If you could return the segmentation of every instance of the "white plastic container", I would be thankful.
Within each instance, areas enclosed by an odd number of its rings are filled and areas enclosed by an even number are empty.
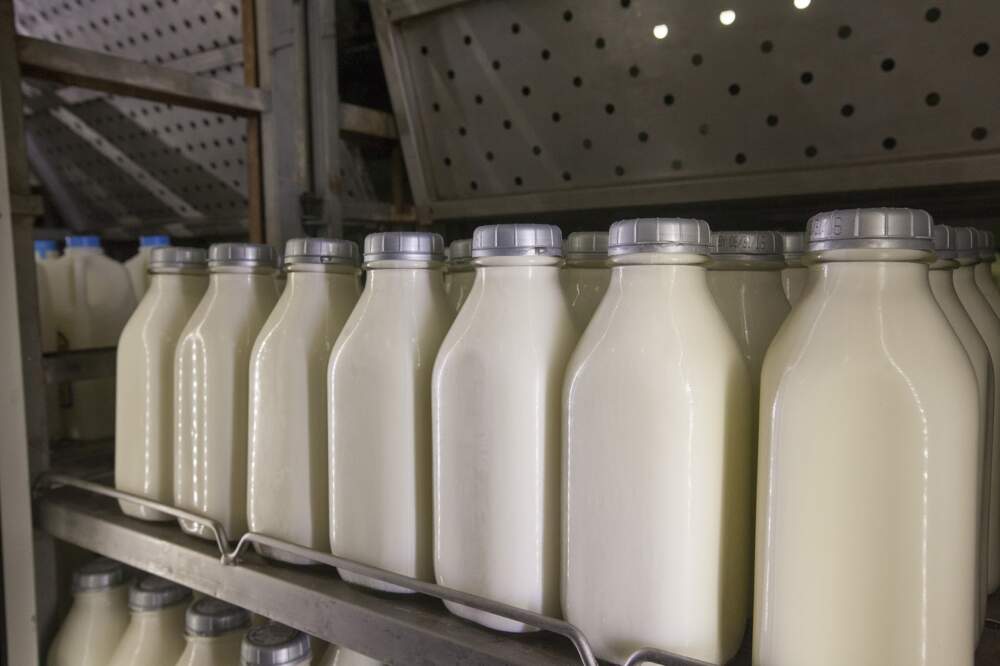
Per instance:
[[[366,287],[332,350],[329,362],[330,545],[334,554],[422,580],[433,581],[431,490],[431,373],[435,357],[453,316],[442,284],[443,240],[439,235],[425,232],[390,232],[371,234],[365,240],[365,262],[368,274]],[[341,570],[343,579],[385,591],[404,592],[408,590]]]
[[[608,265],[608,232],[574,232],[568,236],[564,245],[565,263],[560,273],[560,282],[576,328],[582,334],[606,291],[610,279],[611,271]]]
[[[599,657],[619,664],[640,647],[653,647],[714,664],[724,664],[739,648],[749,614],[751,585],[753,448],[750,381],[741,353],[709,291],[705,267],[711,247],[707,222],[686,219],[643,219],[615,222],[610,231],[611,282],[608,291],[569,361],[564,388],[563,607],[566,619],[582,629]]]
[[[124,262],[133,290],[137,302],[142,299],[151,282],[149,268],[152,251],[156,248],[170,246],[170,237],[165,235],[144,235],[139,237],[139,245],[137,253],[132,257]]]
[[[559,495],[561,388],[566,365],[577,335],[560,287],[561,230],[547,225],[487,225],[474,230],[472,251],[477,273],[474,288],[443,342],[433,370],[435,573],[439,584],[552,616],[559,616]],[[531,626],[445,601],[450,612],[497,630],[516,632],[532,631]]]
[[[846,664],[972,665],[975,646],[977,497],[978,479],[978,387],[972,364],[930,290],[927,265],[931,257],[932,220],[926,212],[903,209],[862,209],[819,214],[809,221],[809,287],[769,348],[762,376],[753,662],[770,666],[842,666]]]
[[[128,602],[131,615],[128,626],[107,666],[175,666],[185,649],[184,629],[186,608],[191,599],[191,590],[156,576],[147,575],[134,582],[129,590]]]
[[[352,241],[311,238],[289,240],[284,253],[289,283],[258,335],[251,354],[250,375],[248,522],[250,530],[324,552],[329,550],[326,369],[331,349],[358,298],[358,249]],[[289,553],[257,546],[259,551],[272,558],[301,564],[312,563]]]
[[[274,275],[276,254],[269,245],[224,243],[211,246],[209,253],[210,280],[208,290],[182,332],[176,351],[174,371],[176,421],[174,459],[174,505],[220,521],[229,536],[236,537],[247,531],[247,457],[250,354],[256,337],[277,300],[277,291]],[[186,532],[210,539],[213,535],[203,526],[181,520],[181,526]]]
[[[309,636],[295,629],[274,622],[270,622],[250,629],[244,637],[241,648],[240,666],[310,666],[312,656]]]
[[[781,271],[782,287],[788,301],[793,307],[800,298],[806,285],[808,271],[802,262],[805,245],[804,232],[780,232],[785,266]]]
[[[73,573],[73,603],[70,610],[51,643],[46,662],[47,666],[106,666],[129,623],[128,602],[128,589],[125,567],[117,562],[103,558],[96,558]]]
[[[475,276],[475,268],[472,262],[471,253],[471,239],[462,239],[451,242],[448,249],[447,269],[444,275],[444,288],[454,312],[458,312],[468,296],[472,288]]]
[[[176,345],[182,330],[204,295],[208,280],[206,251],[197,248],[161,247],[151,253],[150,269],[151,277],[150,287],[122,332],[117,353],[115,463],[115,485],[117,489],[170,505],[173,500],[174,408],[174,387],[173,368]],[[174,520],[169,515],[123,500],[118,503],[127,515],[146,520]]]
[[[245,610],[227,603],[208,597],[204,597],[194,602],[187,608],[185,616],[185,634],[186,646],[175,666],[234,666],[239,663],[243,636],[250,625],[250,614]]]
[[[325,652],[317,666],[380,666],[382,662],[353,651],[334,645],[330,645]]]
[[[51,278],[49,272],[51,265],[59,256],[57,242],[49,240],[35,240],[34,244],[36,263],[36,281],[41,341],[41,350],[44,354],[59,351],[59,342],[52,296]],[[60,386],[56,384],[47,384],[45,388],[46,398],[46,411],[49,440],[58,440],[64,436],[63,421],[60,405]]]

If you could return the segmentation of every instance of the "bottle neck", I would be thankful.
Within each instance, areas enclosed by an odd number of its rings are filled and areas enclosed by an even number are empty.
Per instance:
[[[820,295],[827,298],[845,298],[856,299],[858,303],[870,300],[874,294],[889,296],[899,293],[911,293],[915,291],[924,291],[929,293],[929,266],[923,261],[872,261],[833,261],[817,263],[810,266],[810,294]]]
[[[127,586],[121,585],[116,587],[100,590],[73,593],[74,604],[78,604],[82,607],[87,608],[101,609],[110,607],[125,603],[127,599]]]
[[[405,261],[394,261],[375,261],[369,264],[364,289],[371,296],[379,296],[385,293],[391,294],[410,293],[417,291],[443,289],[443,264],[439,262]]]

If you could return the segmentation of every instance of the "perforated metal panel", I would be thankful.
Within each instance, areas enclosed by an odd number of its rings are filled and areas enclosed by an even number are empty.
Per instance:
[[[799,0],[609,0],[422,2],[373,1],[397,115],[407,114],[408,167],[419,170],[426,185],[416,198],[440,217],[645,203],[991,180],[1000,179],[1000,86],[1000,3],[939,0]],[[724,26],[719,13],[732,10],[736,19]],[[668,26],[665,39],[654,36],[655,26]],[[421,5],[446,7],[422,15]]]

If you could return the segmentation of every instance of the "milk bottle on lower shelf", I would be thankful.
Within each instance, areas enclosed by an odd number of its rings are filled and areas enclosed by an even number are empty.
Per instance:
[[[447,269],[444,275],[444,287],[454,311],[458,313],[472,288],[475,276],[475,269],[471,259],[471,239],[461,239],[452,242],[448,248]]]
[[[365,240],[365,263],[369,276],[364,291],[333,347],[329,362],[330,545],[334,554],[426,581],[433,580],[431,490],[431,372],[438,349],[453,316],[440,278],[443,265],[443,240],[439,235],[425,232],[389,232],[369,235]],[[341,569],[343,579],[385,591],[409,592]]]
[[[560,282],[575,325],[579,333],[583,332],[606,291],[610,278],[610,270],[607,265],[608,257],[607,253],[608,239],[608,232],[574,232],[569,235],[564,245],[565,263],[560,273]]]
[[[41,341],[41,352],[46,353],[56,352],[59,347],[49,270],[53,262],[59,256],[57,242],[49,240],[38,240],[34,242],[36,264],[36,281]],[[46,413],[48,425],[48,436],[50,440],[61,439],[64,435],[60,403],[60,387],[56,384],[47,384],[45,388],[46,398]]]
[[[73,604],[50,646],[46,662],[47,666],[107,666],[112,655],[129,622],[128,607],[128,589],[125,567],[119,563],[105,558],[96,558],[73,573]]]
[[[250,375],[248,522],[250,530],[324,552],[329,550],[326,369],[331,349],[358,298],[358,249],[352,241],[312,238],[288,240],[284,254],[289,282],[257,337],[251,356]],[[257,546],[259,551],[272,558],[297,563],[312,563],[289,553]]]
[[[309,666],[311,662],[310,636],[292,628],[273,622],[269,623],[251,628],[244,637],[241,648],[241,666]]]
[[[245,610],[227,603],[208,597],[204,597],[189,605],[185,615],[185,630],[186,646],[176,666],[233,666],[239,662],[242,639],[250,624],[250,614]]]
[[[926,212],[906,209],[862,209],[816,214],[808,224],[809,288],[771,344],[762,373],[753,662],[769,666],[841,666],[845,664],[972,665],[975,641],[978,444],[978,386],[972,364],[930,290],[927,267],[932,251],[932,220]]]
[[[174,410],[174,388],[173,367],[176,345],[181,332],[203,296],[208,282],[206,252],[198,248],[160,247],[151,252],[150,266],[151,282],[148,290],[122,332],[117,353],[115,462],[115,484],[117,489],[171,505],[173,498]],[[120,506],[127,515],[146,520],[173,520],[171,516],[121,499]]]
[[[564,388],[563,607],[566,618],[586,634],[599,658],[621,663],[639,647],[650,646],[714,664],[724,663],[738,650],[749,613],[751,584],[753,443],[749,377],[740,351],[709,292],[705,268],[711,247],[708,224],[691,219],[641,219],[616,222],[610,232],[611,279],[608,291],[569,361]]]
[[[382,663],[377,660],[353,651],[334,645],[330,645],[325,652],[317,666],[380,666]]]
[[[977,608],[976,625],[981,631],[985,618],[988,582],[989,509],[992,448],[995,391],[993,368],[989,350],[974,322],[960,300],[954,284],[954,272],[958,267],[954,228],[942,225],[934,225],[933,231],[936,260],[930,267],[929,281],[934,296],[959,339],[971,362],[977,378],[979,403],[979,447],[977,453],[979,476],[977,480],[977,512],[978,520],[977,545],[978,552],[977,567]]]
[[[186,607],[191,598],[191,590],[169,581],[155,576],[147,575],[134,582],[129,590],[128,601],[131,614],[128,626],[107,666],[175,666],[185,648],[184,632]]]
[[[792,307],[799,300],[805,287],[808,271],[802,262],[805,243],[803,232],[780,232],[785,266],[781,272],[782,287],[787,299]]]
[[[174,365],[176,427],[174,437],[174,501],[176,506],[220,521],[228,534],[234,537],[247,531],[247,485],[248,395],[250,355],[256,337],[277,300],[277,289],[274,277],[276,253],[269,245],[224,243],[211,246],[209,253],[210,276],[208,290],[182,332],[176,350]],[[184,531],[206,538],[214,538],[204,527],[181,520]]]
[[[125,262],[125,266],[128,272],[130,281],[137,301],[142,299],[150,284],[150,278],[148,270],[152,252],[155,248],[169,246],[171,241],[167,235],[144,235],[139,237],[139,247],[136,254]]]
[[[435,572],[438,584],[552,616],[559,616],[559,584],[560,400],[564,371],[577,335],[560,287],[561,235],[559,228],[535,223],[481,226],[474,231],[472,251],[477,273],[474,288],[443,342],[433,370]],[[494,629],[516,632],[532,631],[527,625],[446,601],[449,611]]]

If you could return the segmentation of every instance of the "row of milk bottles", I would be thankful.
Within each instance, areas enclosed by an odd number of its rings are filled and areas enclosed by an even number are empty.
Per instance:
[[[152,253],[150,289],[123,333],[119,347],[116,486],[215,519],[233,536],[249,530],[569,621],[584,631],[600,657],[620,663],[638,647],[651,646],[719,665],[737,653],[753,606],[755,663],[778,666],[809,664],[971,664],[986,596],[1000,581],[1000,433],[993,380],[1000,359],[1000,295],[990,277],[994,241],[971,228],[933,227],[929,214],[905,209],[865,209],[818,214],[803,235],[711,231],[703,220],[641,219],[616,222],[608,234],[571,235],[564,249],[559,228],[532,224],[485,226],[451,248],[452,269],[442,278],[444,241],[436,233],[373,233],[364,242],[366,281],[361,296],[356,246],[346,241],[299,238],[286,247],[287,287],[278,299],[274,251],[266,246],[221,244],[204,251],[165,247]],[[501,631],[531,631],[525,624],[448,602],[455,614]],[[344,571],[347,581],[398,594],[407,590]],[[170,517],[123,501],[126,513],[153,521]],[[276,549],[263,554],[295,563],[297,557]],[[182,521],[185,531],[207,537],[203,526]]]
[[[73,603],[49,648],[46,666],[378,666],[376,660],[334,645],[328,645],[289,627],[255,618],[246,610],[210,597],[192,594],[190,589],[149,574],[131,578],[123,564],[104,558],[96,558],[74,572],[72,582]]]

